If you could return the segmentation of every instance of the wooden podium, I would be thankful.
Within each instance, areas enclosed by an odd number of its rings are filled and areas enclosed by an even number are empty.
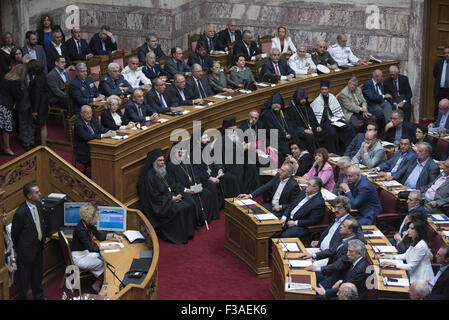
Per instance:
[[[314,288],[316,285],[316,277],[315,272],[303,270],[305,268],[292,268],[290,265],[289,260],[298,260],[298,257],[302,254],[307,253],[306,249],[302,243],[298,238],[282,238],[278,239],[272,239],[272,266],[273,270],[272,281],[272,285],[270,291],[275,300],[314,300],[316,295]],[[302,283],[311,285],[312,289],[310,290],[294,290],[292,283]],[[299,251],[290,252],[284,251],[287,244],[294,244],[298,245]],[[311,257],[309,260],[311,263]]]
[[[268,264],[268,252],[269,240],[276,232],[280,232],[282,228],[282,223],[279,219],[274,220],[262,221],[257,220],[253,213],[258,214],[268,213],[268,211],[260,205],[256,204],[248,206],[238,205],[239,198],[230,198],[225,200],[225,238],[224,247],[248,266],[250,270],[254,272],[257,277],[267,277],[271,276],[271,269]]]

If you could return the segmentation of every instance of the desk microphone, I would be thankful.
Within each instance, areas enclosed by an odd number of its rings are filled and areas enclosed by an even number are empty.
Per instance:
[[[290,289],[290,285],[291,281],[290,276],[290,269],[288,269],[287,275],[288,285],[288,289]]]

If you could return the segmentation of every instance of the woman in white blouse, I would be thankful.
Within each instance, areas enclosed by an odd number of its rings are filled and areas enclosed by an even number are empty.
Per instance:
[[[112,95],[107,98],[106,103],[106,110],[103,111],[101,115],[101,124],[105,127],[111,130],[128,129],[132,128],[136,125],[128,120],[118,109],[121,103],[121,99],[116,95]]]
[[[278,48],[281,52],[282,53],[288,53],[286,54],[291,55],[296,52],[296,48],[291,39],[289,36],[288,29],[283,26],[279,26],[277,30],[277,36],[271,39],[272,42],[271,49]]]
[[[426,281],[431,280],[434,276],[431,264],[429,247],[427,243],[427,234],[426,225],[420,221],[412,221],[408,223],[408,235],[412,241],[410,246],[404,254],[394,255],[381,254],[380,257],[389,259],[398,260],[393,262],[384,262],[380,265],[383,267],[394,267],[407,270],[410,284],[418,280]]]

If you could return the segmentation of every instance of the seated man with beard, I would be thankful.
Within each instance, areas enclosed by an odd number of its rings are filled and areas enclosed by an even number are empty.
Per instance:
[[[313,102],[311,106],[318,122],[323,131],[328,131],[329,135],[338,137],[339,142],[343,144],[345,149],[350,143],[355,134],[354,128],[350,123],[346,123],[345,116],[339,103],[335,96],[329,92],[330,85],[330,81],[326,80],[320,80],[320,94]],[[335,153],[340,154],[339,149]],[[344,125],[336,125],[339,123]]]
[[[316,148],[320,146],[324,147],[330,152],[336,152],[338,149],[338,137],[332,134],[328,131],[323,130],[320,126],[310,105],[306,92],[299,86],[291,100],[289,107],[286,112],[291,119],[295,122],[298,133],[298,139],[304,142],[308,151],[313,154],[314,154]]]
[[[177,190],[176,185],[167,174],[164,158],[161,149],[158,148],[148,152],[145,166],[139,178],[137,185],[137,189],[139,197],[139,208],[146,216],[154,228],[167,240],[175,244],[183,244],[187,243],[189,239],[193,238],[197,221],[195,203],[191,197],[183,197],[183,190]]]
[[[197,228],[199,229],[202,225],[210,223],[212,219],[219,219],[218,201],[218,197],[215,189],[203,187],[201,183],[202,180],[198,174],[194,169],[185,143],[181,142],[173,146],[171,151],[170,158],[167,164],[167,172],[174,184],[176,189],[183,190],[182,195],[185,197],[191,197],[195,201],[197,217]],[[198,186],[198,190],[194,189]]]
[[[296,132],[294,128],[294,124],[290,117],[286,112],[284,114],[284,101],[279,92],[276,92],[263,104],[261,114],[261,119],[266,130],[269,135],[269,140],[274,141],[275,137],[271,137],[271,129],[276,129],[278,142],[278,157],[282,162],[286,157],[286,155],[290,153],[290,145],[291,141],[296,140]]]
[[[215,162],[213,150],[210,142],[209,136],[202,127],[201,129],[194,131],[191,141],[191,151],[190,158],[193,163],[194,169],[198,174],[202,184],[207,188],[213,186],[215,189],[218,196],[218,204],[220,209],[224,207],[224,198],[232,197],[236,195],[232,193],[234,186],[238,184],[238,181],[234,175],[224,172],[224,168],[222,164],[218,164]],[[199,154],[200,159],[196,160]]]

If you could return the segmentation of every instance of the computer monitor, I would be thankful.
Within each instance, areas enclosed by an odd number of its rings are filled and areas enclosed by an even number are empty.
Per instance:
[[[99,217],[98,225],[97,226],[98,230],[107,231],[118,231],[122,232],[126,231],[126,221],[127,209],[120,207],[115,207],[99,206],[98,208],[100,212]]]
[[[88,203],[86,202],[65,202],[64,205],[64,226],[76,226],[79,222],[81,219],[79,212],[80,207]]]

